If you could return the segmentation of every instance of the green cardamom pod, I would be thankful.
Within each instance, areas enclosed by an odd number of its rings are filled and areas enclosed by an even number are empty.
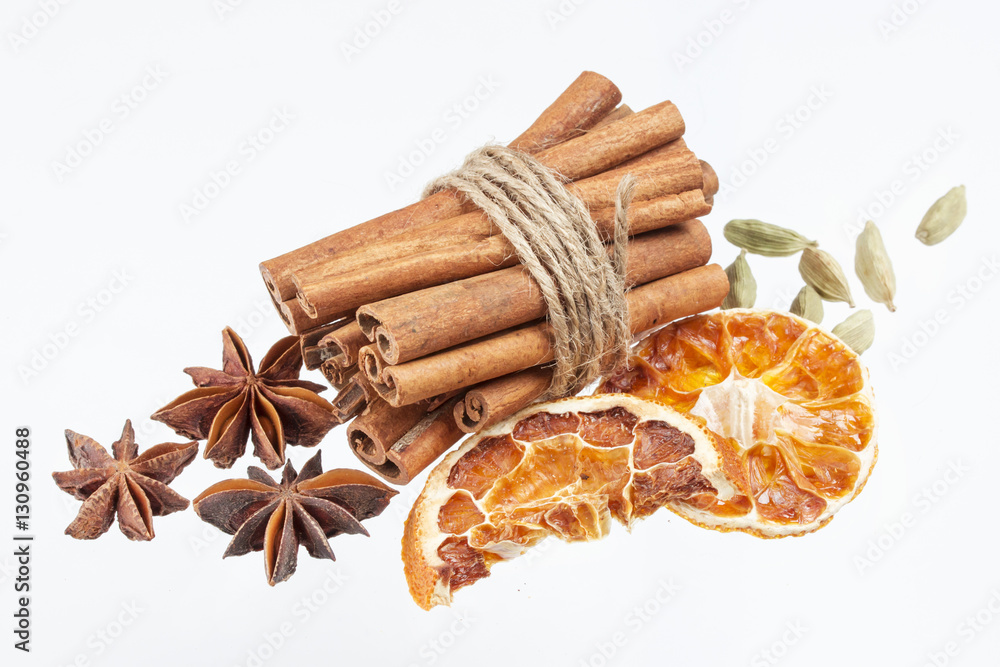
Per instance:
[[[779,226],[753,219],[733,220],[724,226],[724,236],[730,243],[751,253],[767,256],[776,257],[793,255],[807,247],[816,247],[818,242],[810,240],[794,231]]]
[[[872,300],[886,305],[892,313],[896,310],[893,300],[896,290],[896,281],[893,268],[880,233],[874,222],[868,221],[864,229],[857,239],[856,244],[855,266],[856,272],[867,294]]]
[[[861,354],[871,346],[874,340],[875,330],[874,319],[870,310],[864,309],[854,313],[833,328],[832,333],[853,349],[857,354]]]
[[[752,308],[756,300],[757,285],[745,257],[746,251],[742,250],[736,259],[725,271],[729,279],[730,289],[722,304],[722,309],[741,308]]]
[[[933,204],[924,216],[916,232],[916,238],[926,245],[934,245],[944,240],[956,230],[965,218],[967,210],[966,190],[964,184],[951,189]]]
[[[789,311],[793,314],[819,324],[822,320],[824,314],[822,300],[818,293],[809,285],[805,285],[799,292],[791,304]]]
[[[845,274],[837,261],[827,251],[811,248],[804,248],[799,264],[799,271],[806,284],[812,287],[824,300],[847,302],[852,308],[855,306]]]

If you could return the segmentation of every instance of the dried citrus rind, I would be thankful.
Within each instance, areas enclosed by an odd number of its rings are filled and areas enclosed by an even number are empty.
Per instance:
[[[723,531],[745,531],[763,538],[800,535],[822,527],[863,488],[877,457],[876,418],[867,372],[855,353],[838,338],[804,319],[784,313],[734,309],[675,322],[639,343],[627,369],[602,382],[597,395],[532,406],[463,443],[433,470],[407,521],[403,541],[404,568],[413,598],[423,608],[450,603],[454,591],[489,575],[493,563],[517,556],[549,535],[576,542],[602,538],[614,519],[628,526],[664,506],[697,525]]]
[[[765,538],[798,535],[820,528],[862,489],[877,459],[877,419],[867,372],[856,353],[831,333],[800,317],[780,312],[735,309],[679,320],[640,342],[632,354],[628,369],[602,382],[599,392],[623,392],[663,403],[689,415],[734,444],[750,492],[739,513],[729,504],[702,498],[671,502],[668,507],[697,525],[723,530],[742,530]]]
[[[607,535],[613,519],[627,525],[678,499],[711,497],[712,502],[739,502],[747,493],[733,446],[687,417],[664,405],[621,394],[576,398],[532,406],[465,442],[460,448],[450,453],[431,473],[407,520],[403,543],[404,566],[412,596],[424,608],[450,603],[453,591],[487,576],[493,563],[517,556],[549,535],[569,541],[591,541]]]

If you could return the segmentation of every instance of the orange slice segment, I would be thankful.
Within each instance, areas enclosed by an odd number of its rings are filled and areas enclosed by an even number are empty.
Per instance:
[[[787,313],[734,309],[677,321],[639,343],[633,352],[628,369],[602,382],[599,392],[624,392],[668,405],[691,416],[735,446],[742,474],[750,486],[750,495],[734,504],[745,511],[734,513],[733,501],[722,503],[708,496],[670,502],[669,508],[698,525],[724,530],[742,530],[765,538],[804,534],[825,525],[841,507],[854,498],[864,485],[877,459],[876,429],[877,422],[868,375],[857,354],[836,337],[812,323]]]
[[[453,592],[486,576],[495,562],[515,557],[550,535],[569,541],[591,541],[607,535],[614,520],[627,525],[676,500],[705,496],[705,502],[739,502],[748,493],[732,446],[691,419],[663,405],[623,394],[569,399],[533,406],[473,437],[445,457],[431,473],[407,520],[403,541],[404,567],[413,599],[424,608],[450,603]]]

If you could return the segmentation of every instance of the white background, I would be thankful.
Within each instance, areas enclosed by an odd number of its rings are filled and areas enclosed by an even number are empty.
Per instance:
[[[991,199],[998,179],[996,3],[845,0],[839,3],[598,1],[408,2],[355,54],[344,49],[389,2],[245,1],[230,8],[212,0],[68,2],[47,20],[40,0],[6,0],[0,13],[0,269],[4,288],[0,516],[0,609],[4,664],[201,665],[388,664],[629,664],[994,664],[1000,648],[1000,570],[996,567],[997,385],[998,220]],[[335,539],[336,564],[302,557],[294,578],[272,589],[266,585],[261,554],[221,560],[227,539],[190,511],[158,519],[153,543],[130,543],[115,528],[94,543],[62,535],[80,505],[49,481],[51,471],[68,469],[62,430],[69,427],[109,445],[131,417],[143,448],[178,437],[146,416],[190,386],[182,367],[220,363],[222,327],[238,327],[257,360],[285,330],[270,309],[257,262],[412,201],[426,182],[487,141],[512,139],[584,68],[610,76],[635,110],[671,98],[686,118],[689,144],[732,187],[707,220],[723,266],[737,254],[720,233],[733,217],[754,217],[797,228],[835,254],[848,269],[859,305],[874,310],[879,335],[866,355],[881,415],[880,458],[867,489],[824,530],[802,538],[773,541],[701,530],[665,512],[594,545],[547,544],[536,556],[496,567],[492,577],[458,593],[454,609],[418,610],[408,596],[398,553],[403,518],[419,487],[405,488],[383,515],[366,523],[371,535]],[[33,654],[11,649],[14,427],[33,429]],[[859,215],[877,219],[895,264],[899,285],[897,314],[869,302],[853,274],[853,240]],[[968,187],[970,213],[962,229],[940,246],[924,247],[912,235],[934,199],[961,182]],[[800,285],[794,259],[751,258],[762,307],[786,308]],[[198,458],[173,484],[186,498],[256,462],[248,455],[228,472]],[[396,188],[385,177],[439,126],[447,138]],[[181,212],[231,159],[241,170],[196,216]],[[356,465],[339,428],[321,445],[326,467]],[[268,125],[277,109],[295,118],[260,151],[247,149],[246,139]],[[69,174],[59,166],[106,118],[112,129]],[[450,107],[475,94],[483,77],[496,85],[459,124],[447,121]],[[848,315],[847,306],[826,304],[829,327]],[[311,452],[292,449],[297,465]]]

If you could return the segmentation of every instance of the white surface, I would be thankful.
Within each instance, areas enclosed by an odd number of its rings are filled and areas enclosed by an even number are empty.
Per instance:
[[[992,200],[997,179],[998,6],[984,2],[696,2],[516,1],[486,3],[402,1],[388,25],[348,61],[341,47],[389,2],[338,3],[247,0],[220,15],[221,0],[68,2],[16,51],[11,39],[45,2],[8,0],[1,10],[0,269],[5,290],[2,430],[0,600],[5,622],[4,664],[172,665],[182,657],[192,664],[482,664],[928,664],[991,665],[1000,650],[1000,572],[996,567],[997,388],[998,223]],[[818,240],[848,268],[857,301],[875,312],[879,335],[867,354],[881,417],[880,459],[867,489],[820,533],[773,542],[700,530],[665,512],[595,545],[546,544],[534,557],[496,567],[491,578],[458,593],[455,610],[420,611],[409,599],[398,556],[402,519],[419,487],[406,488],[382,516],[366,524],[373,536],[335,539],[336,565],[302,556],[296,576],[273,590],[266,585],[260,553],[222,561],[226,538],[189,512],[157,519],[153,543],[130,544],[116,528],[96,542],[77,542],[61,534],[80,505],[48,480],[50,471],[67,469],[62,430],[69,427],[109,445],[130,416],[142,447],[178,438],[145,416],[190,386],[182,367],[219,364],[221,328],[240,326],[256,360],[285,329],[270,310],[257,262],[411,201],[425,182],[483,142],[515,137],[583,68],[612,77],[633,109],[671,98],[687,118],[689,145],[730,183],[749,155],[772,152],[707,218],[723,266],[737,254],[721,237],[721,226],[732,217],[756,217],[791,226]],[[22,423],[34,431],[34,652],[27,657],[10,647],[13,429]],[[877,217],[899,277],[898,313],[870,304],[850,269],[859,208],[874,206],[897,179],[893,202]],[[921,215],[935,199],[959,182],[968,185],[970,217],[952,239],[929,249],[912,238]],[[751,258],[761,306],[786,308],[800,285],[794,259]],[[197,459],[173,486],[188,498],[255,462],[249,455],[228,472]],[[241,170],[204,211],[185,222],[179,208],[232,160]],[[52,165],[107,118],[112,132],[61,182]],[[444,133],[433,154],[393,191],[384,176],[439,127]],[[26,382],[18,370],[70,325],[78,332]],[[322,444],[325,466],[355,466],[339,428]],[[275,109],[294,116],[261,150],[246,142],[275,118]],[[142,83],[148,67],[163,71],[131,109],[118,98]],[[478,91],[484,99],[459,122],[452,106]],[[679,67],[675,56],[698,38],[706,45],[692,62]],[[884,37],[879,26],[905,5],[898,30]],[[848,315],[847,306],[826,304],[830,327]],[[935,160],[923,168],[913,161],[924,150]]]

